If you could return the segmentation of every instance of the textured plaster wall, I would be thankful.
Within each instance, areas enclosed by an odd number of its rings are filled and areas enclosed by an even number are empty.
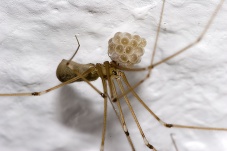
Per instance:
[[[63,58],[68,59],[77,47],[74,35],[78,36],[81,46],[80,50],[74,60],[81,63],[101,63],[106,60],[110,61],[107,54],[107,41],[113,36],[115,32],[122,31],[138,34],[147,39],[146,51],[142,61],[138,66],[142,67],[149,64],[161,6],[161,1],[155,0],[126,0],[121,2],[114,0],[95,0],[91,1],[73,0],[60,0],[56,1],[50,0],[19,0],[2,0],[0,6],[0,93],[32,92],[46,89],[59,83],[55,75],[55,71],[58,64]],[[181,124],[207,126],[227,127],[227,43],[227,24],[226,20],[227,12],[227,5],[225,2],[214,22],[201,43],[179,56],[159,66],[153,70],[153,76],[136,90],[141,97],[154,112],[162,119],[167,122]],[[0,97],[0,151],[98,151],[100,147],[103,109],[103,99],[85,83],[74,83],[39,97]],[[167,0],[157,53],[155,60],[160,60],[178,50],[195,39],[204,28],[216,5],[218,0],[201,1],[189,1]],[[129,96],[134,107],[142,127],[149,141],[160,151],[175,151],[169,133],[173,133],[180,151],[227,151],[227,132],[169,129],[163,128],[134,98]],[[105,148],[106,151],[131,150],[112,109],[108,107],[108,123]],[[147,150],[126,106],[123,105],[130,133],[135,146],[138,151],[143,151]],[[127,73],[132,84],[143,77],[146,73]],[[101,89],[101,80],[92,83]]]

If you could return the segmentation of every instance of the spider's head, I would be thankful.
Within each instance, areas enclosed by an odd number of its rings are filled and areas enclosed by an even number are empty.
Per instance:
[[[130,67],[140,62],[141,61],[141,57],[144,53],[144,48],[146,45],[146,40],[138,35],[131,35],[131,34],[126,32],[122,33],[123,32],[117,32],[114,36],[114,37],[109,40],[108,54],[111,59],[120,65],[126,67]]]

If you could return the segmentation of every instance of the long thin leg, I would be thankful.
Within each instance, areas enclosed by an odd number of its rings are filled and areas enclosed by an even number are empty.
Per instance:
[[[211,127],[195,126],[182,125],[176,124],[170,124],[165,122],[158,117],[145,103],[137,94],[132,88],[131,94],[132,93],[134,96],[146,109],[158,122],[159,120],[159,123],[168,128],[173,128],[171,127],[180,128],[194,129],[207,130],[212,130],[227,131],[227,128],[221,128]],[[124,73],[122,73],[121,76],[124,82],[127,86],[130,90],[131,88],[131,87]]]
[[[111,99],[113,99],[114,98],[114,94],[116,98],[116,95],[115,95],[113,91],[114,91],[114,86],[112,86],[113,84],[113,80],[112,82],[111,76],[112,78],[114,77],[110,75],[111,68],[110,70],[110,66],[109,62],[105,61],[107,62],[104,62],[104,64],[106,71],[109,71],[109,72],[106,72],[106,76],[108,81],[110,94],[111,94]]]
[[[146,137],[141,127],[134,111],[128,98],[126,94],[124,97],[124,99],[126,102],[133,117],[136,123],[141,135],[143,138],[144,142],[146,146],[154,151],[157,151],[148,141],[146,138]],[[120,89],[122,92],[123,94],[124,92],[124,88],[120,79],[118,77],[117,81],[118,85],[119,85]]]
[[[221,0],[217,6],[214,12],[208,21],[204,29],[196,39],[195,41],[188,44],[188,45],[177,51],[173,54],[165,58],[164,59],[153,64],[150,64],[149,66],[141,68],[132,68],[120,67],[120,66],[117,68],[125,71],[140,71],[149,70],[169,60],[185,51],[199,43],[201,41],[208,30],[213,22],[216,16],[223,4],[225,0]],[[159,33],[159,30],[158,31]]]
[[[132,141],[130,137],[130,134],[127,127],[124,116],[121,106],[120,101],[118,100],[116,101],[117,105],[120,115],[119,117],[117,113],[117,115],[118,117],[124,132],[126,136],[131,147],[132,151],[135,151],[135,149]],[[113,81],[113,80],[112,78],[110,82],[111,82],[112,89],[111,87],[113,94],[113,96],[117,96],[116,86],[115,85]],[[111,104],[113,104],[111,100],[110,99]]]
[[[67,81],[55,86],[45,90],[39,92],[17,93],[12,93],[0,94],[0,96],[37,96],[45,94],[56,89],[73,82],[76,81],[76,80],[81,78],[87,83],[97,92],[102,96],[104,94],[99,90],[85,78],[84,77],[88,74],[93,71],[93,69],[89,69],[85,72],[82,74],[78,72],[75,70],[73,70],[72,66],[70,64],[71,61],[77,53],[80,47],[80,44],[78,39],[76,35],[75,35],[78,45],[78,46],[76,50],[72,56],[68,61],[66,64],[67,66],[68,67],[77,74],[77,77],[71,79]]]
[[[104,92],[102,96],[104,99],[104,111],[103,122],[102,137],[100,151],[104,151],[105,136],[106,132],[107,115],[107,86],[106,82],[104,78],[104,76],[102,72],[101,66],[97,66],[97,69],[99,74],[102,81],[103,88],[103,92]]]
[[[119,116],[118,112],[114,106],[113,101],[112,103],[111,99],[109,99],[112,107],[115,112],[116,115],[121,125],[124,132],[131,147],[132,151],[135,151],[135,148],[129,134],[128,129],[126,125],[125,121],[121,121],[122,118]],[[119,107],[118,108],[119,110]]]
[[[156,52],[158,42],[160,30],[162,21],[163,13],[164,12],[165,0],[163,0],[161,11],[160,16],[159,22],[156,34],[155,43],[154,43],[152,55],[150,65],[153,65],[154,59]],[[147,77],[151,77],[150,76],[152,69],[151,67],[148,72]]]
[[[132,151],[135,151],[135,149],[132,141],[130,137],[130,135],[127,128],[123,113],[119,100],[116,101],[119,113],[120,113],[120,117],[114,106],[112,100],[112,98],[116,97],[117,95],[116,87],[115,86],[113,80],[115,77],[114,75],[110,75],[110,72],[108,71],[111,71],[109,62],[105,61],[107,62],[104,62],[105,70],[109,72],[106,72],[106,76],[108,83],[109,87],[109,91],[111,95],[111,98],[109,98],[110,102],[121,125],[124,132],[131,147]]]
[[[150,65],[146,67],[140,68],[133,68],[119,67],[115,67],[121,70],[128,71],[142,71],[149,70],[149,71],[153,68],[169,60],[185,51],[199,43],[203,38],[207,31],[211,25],[215,17],[223,4],[224,0],[221,0],[219,4],[217,6],[215,10],[205,27],[201,34],[197,37],[195,41],[189,44],[183,48],[179,50],[173,54],[158,62]],[[119,95],[117,98],[118,99],[122,97],[130,92],[141,84],[147,79],[149,78],[149,72],[144,78],[132,86],[131,87],[130,89],[126,90],[124,94]],[[164,8],[164,3],[163,5],[163,10]],[[156,50],[154,48],[154,50],[153,52]],[[158,38],[159,37],[155,38],[158,39]],[[151,55],[153,56],[155,54]],[[157,35],[159,35],[158,33]],[[156,41],[158,41],[157,39]],[[156,43],[155,45],[157,45]],[[152,60],[151,62],[153,62]],[[162,13],[161,14],[162,16]],[[161,21],[161,18],[160,19]],[[161,27],[161,24],[160,25]],[[159,33],[159,30],[158,31]]]
[[[203,38],[207,31],[210,27],[212,23],[218,12],[223,4],[224,0],[221,0],[217,7],[216,8],[214,12],[209,20],[201,34],[199,35],[195,41],[189,44],[180,50],[173,54],[158,62],[154,64],[153,63],[153,67],[155,67],[165,62],[178,55],[192,47],[199,43]]]
[[[179,151],[175,140],[173,136],[174,134],[171,133],[170,136],[173,144],[176,151]]]
[[[54,90],[66,85],[71,83],[81,78],[78,76],[76,77],[71,79],[67,81],[57,85],[48,89],[41,91],[37,92],[33,92],[19,93],[10,93],[0,94],[0,96],[39,96],[47,93]],[[86,70],[88,71],[84,72],[82,76],[86,76],[87,75],[91,72],[93,71],[91,70]]]

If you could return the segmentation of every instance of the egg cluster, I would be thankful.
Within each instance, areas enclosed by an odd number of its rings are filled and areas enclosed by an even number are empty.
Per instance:
[[[146,40],[138,35],[131,35],[131,34],[126,32],[122,33],[123,32],[117,32],[114,36],[114,37],[110,39],[108,43],[109,43],[108,50],[108,54],[111,59],[116,62],[122,66],[127,67],[133,66],[133,65],[138,63],[141,61],[141,57],[144,53],[144,48],[146,45]]]

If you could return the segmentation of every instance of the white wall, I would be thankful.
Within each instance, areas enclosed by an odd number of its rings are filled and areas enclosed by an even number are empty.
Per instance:
[[[58,64],[63,58],[68,59],[77,47],[74,35],[78,35],[81,46],[80,50],[74,60],[81,63],[101,63],[109,59],[107,53],[107,41],[118,31],[136,33],[147,39],[148,45],[140,67],[148,65],[150,61],[150,57],[160,13],[161,1],[153,0],[133,1],[127,0],[123,2],[112,0],[75,1],[71,0],[66,1],[62,0],[54,1],[36,0],[32,1],[28,0],[9,0],[0,2],[0,66],[0,93],[30,92],[43,90],[59,83],[55,75],[55,71]],[[227,102],[227,77],[227,50],[227,38],[226,23],[227,4],[224,4],[214,22],[201,43],[179,56],[159,66],[153,70],[153,76],[138,88],[137,92],[150,108],[166,122],[181,124],[206,126],[227,127]],[[98,151],[100,146],[101,138],[103,102],[101,97],[85,83],[74,83],[39,97],[0,97],[0,151]],[[203,1],[187,1],[167,0],[156,58],[156,62],[178,50],[195,39],[203,29],[217,4],[215,0]],[[169,134],[173,132],[180,151],[227,151],[227,132],[169,129],[160,126],[146,110],[130,97],[142,127],[149,141],[160,151],[175,151]],[[131,150],[112,109],[109,109],[105,151],[126,150]],[[128,127],[135,146],[138,151],[147,150],[128,110],[124,106]],[[136,73],[129,73],[129,80],[133,83],[141,79],[144,74]],[[101,81],[99,80],[93,83],[101,90]]]

